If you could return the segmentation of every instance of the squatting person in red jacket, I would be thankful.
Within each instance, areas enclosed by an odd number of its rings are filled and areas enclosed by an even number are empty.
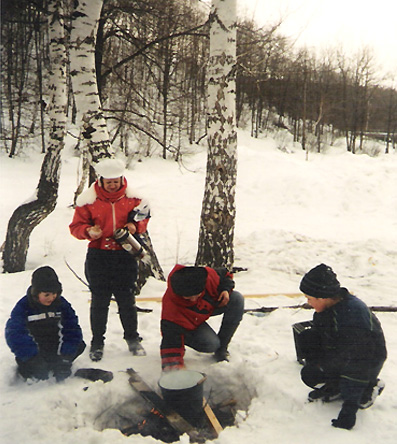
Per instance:
[[[162,336],[161,349],[162,367],[163,371],[179,369],[184,367],[184,361],[185,345],[203,353],[214,353],[215,361],[223,361],[228,360],[228,346],[242,318],[244,311],[244,298],[240,293],[234,290],[234,283],[232,275],[225,269],[215,269],[208,267],[188,267],[181,265],[176,265],[168,276],[167,288],[162,300],[161,330]],[[223,319],[218,334],[210,327],[206,321],[209,317],[223,314]]]
[[[137,311],[133,291],[136,283],[138,267],[136,258],[125,250],[113,237],[115,230],[126,226],[131,234],[145,232],[150,215],[136,222],[134,216],[145,206],[141,199],[136,197],[127,185],[127,181],[124,175],[124,165],[119,159],[107,159],[99,161],[95,169],[99,179],[87,190],[79,196],[73,220],[69,227],[72,235],[79,239],[89,240],[88,248],[85,265],[85,272],[92,295],[90,314],[92,337],[90,352],[90,360],[97,361],[102,360],[109,305],[113,294],[118,305],[120,319],[124,330],[124,337],[132,354],[137,355],[145,355],[138,332]]]

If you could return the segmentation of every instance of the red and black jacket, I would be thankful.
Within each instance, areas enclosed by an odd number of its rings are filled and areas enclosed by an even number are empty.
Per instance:
[[[183,357],[185,352],[184,343],[184,338],[185,332],[194,330],[203,323],[211,316],[218,305],[218,299],[221,292],[226,291],[231,292],[234,287],[233,275],[225,269],[215,269],[208,267],[204,267],[207,272],[207,277],[204,291],[196,301],[192,301],[179,296],[173,292],[170,282],[171,276],[178,270],[185,267],[182,265],[176,265],[170,273],[168,277],[168,282],[167,289],[162,300],[161,330],[162,336],[161,348],[162,368],[166,369],[170,367],[175,368],[182,368],[184,365]]]

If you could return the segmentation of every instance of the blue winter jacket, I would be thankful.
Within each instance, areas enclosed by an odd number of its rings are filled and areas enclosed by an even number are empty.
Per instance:
[[[48,357],[59,355],[71,356],[75,355],[83,339],[82,332],[78,322],[78,318],[70,303],[63,296],[58,296],[56,300],[48,307],[38,303],[31,295],[29,287],[26,295],[16,304],[6,325],[5,332],[6,341],[11,350],[19,360],[26,361],[39,353]]]
[[[349,293],[346,289],[342,289],[342,300],[331,308],[322,312],[314,314],[313,318],[314,328],[320,336],[320,341],[323,352],[323,357],[320,363],[326,372],[337,373],[343,378],[350,380],[365,383],[370,379],[372,370],[382,364],[387,356],[385,341],[380,322],[363,301]]]

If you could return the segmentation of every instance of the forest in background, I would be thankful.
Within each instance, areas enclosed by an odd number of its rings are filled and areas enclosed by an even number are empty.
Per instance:
[[[153,0],[104,0],[96,38],[96,71],[99,94],[111,134],[111,141],[121,148],[127,157],[159,155],[179,159],[186,141],[190,143],[198,142],[206,135],[207,67],[209,48],[208,8],[197,0],[170,0],[164,3]],[[266,28],[258,28],[254,22],[239,19],[237,32],[236,113],[238,125],[251,128],[252,137],[256,137],[274,125],[288,128],[304,149],[320,151],[325,137],[332,143],[332,137],[345,136],[347,150],[354,153],[363,151],[366,138],[374,137],[385,141],[385,152],[395,149],[397,122],[397,93],[396,88],[381,86],[376,61],[368,48],[353,57],[343,52],[343,47],[317,56],[306,49],[296,49],[290,41],[278,32],[279,23],[271,24]],[[1,12],[2,53],[0,126],[2,147],[11,158],[34,140],[40,139],[42,152],[46,152],[46,134],[50,123],[46,114],[48,91],[49,44],[47,28],[46,0],[23,0],[16,2],[4,0]],[[68,119],[73,129],[76,113],[71,83],[69,83]],[[69,30],[68,10],[64,26]],[[78,147],[79,134],[73,133]]]

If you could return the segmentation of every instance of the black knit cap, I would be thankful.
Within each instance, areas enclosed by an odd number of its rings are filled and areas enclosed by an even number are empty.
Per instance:
[[[173,273],[170,279],[171,287],[175,294],[186,297],[193,296],[199,294],[204,290],[206,282],[207,276],[207,272],[205,268],[201,267],[185,267],[178,270]]]
[[[61,294],[62,290],[62,286],[55,271],[51,267],[47,266],[44,266],[37,269],[33,272],[31,281],[32,285],[32,293],[36,295],[41,292],[47,292],[52,293]]]
[[[300,291],[307,295],[317,298],[331,298],[336,296],[339,294],[341,287],[336,275],[333,271],[332,268],[324,264],[320,264],[305,274],[300,284]]]

